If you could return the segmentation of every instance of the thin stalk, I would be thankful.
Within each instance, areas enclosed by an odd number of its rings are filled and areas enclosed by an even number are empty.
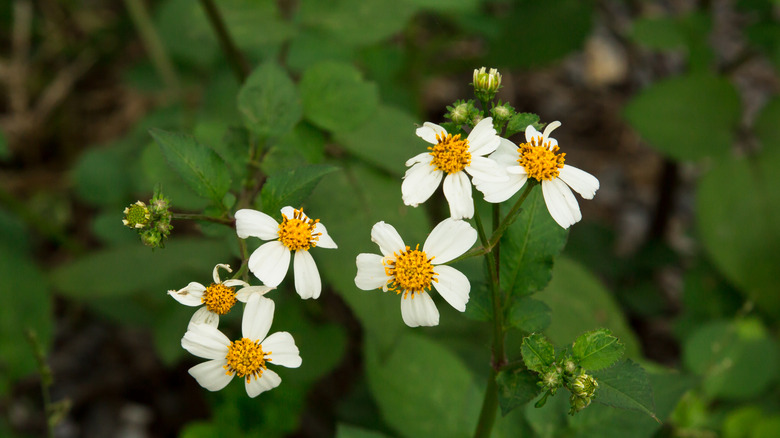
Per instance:
[[[246,59],[238,49],[230,35],[220,13],[213,0],[201,0],[201,3],[215,32],[220,45],[233,71],[240,83],[243,83],[250,74],[250,67]]]
[[[518,200],[503,220],[494,231],[488,244],[483,246],[489,251],[495,246],[497,245],[501,237],[508,227],[515,219],[515,218],[520,211],[523,203],[528,196],[535,185],[537,185],[537,182],[533,180],[528,180],[526,184],[525,189]]]
[[[44,413],[46,418],[47,430],[47,437],[54,438],[54,428],[55,424],[52,416],[54,409],[49,391],[51,385],[53,380],[51,370],[46,361],[42,346],[38,340],[37,335],[32,329],[27,329],[25,333],[28,343],[31,345],[41,379],[41,393],[44,406]]]

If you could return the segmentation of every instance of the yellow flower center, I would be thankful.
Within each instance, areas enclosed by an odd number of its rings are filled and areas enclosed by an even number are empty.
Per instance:
[[[294,210],[293,218],[288,218],[282,213],[283,220],[279,227],[278,235],[281,242],[291,251],[300,250],[308,250],[313,247],[316,247],[317,241],[321,233],[314,233],[315,226],[319,219],[313,220],[309,218],[304,220],[302,210]]]
[[[385,260],[385,273],[393,279],[388,288],[392,290],[400,289],[396,293],[404,292],[404,299],[409,292],[414,298],[414,293],[421,293],[428,289],[430,290],[433,281],[439,281],[434,276],[438,274],[433,271],[433,266],[431,263],[434,257],[428,258],[425,252],[419,250],[419,243],[414,250],[410,250],[409,246],[404,250],[399,253],[394,253],[395,260]]]
[[[519,145],[518,151],[520,155],[518,162],[526,171],[528,176],[540,181],[547,180],[551,180],[558,177],[560,170],[564,165],[565,157],[565,153],[556,154],[560,150],[557,145],[552,147],[549,141],[543,144],[537,144],[537,138],[533,138],[530,143],[523,143]]]
[[[227,364],[223,367],[227,370],[225,374],[235,374],[240,378],[246,377],[246,382],[249,383],[252,377],[259,379],[266,368],[266,363],[272,360],[266,357],[273,352],[264,352],[259,341],[254,342],[247,338],[243,338],[232,342],[229,346],[229,350],[226,356]]]
[[[461,140],[461,135],[457,133],[454,137],[452,134],[437,134],[436,137],[438,143],[428,149],[433,157],[431,164],[435,166],[439,169],[449,174],[458,172],[462,170],[471,163],[471,155],[469,151],[469,147],[468,140]]]
[[[221,283],[218,284],[211,284],[204,292],[201,300],[206,306],[208,310],[219,315],[223,315],[227,314],[236,302],[236,298],[233,287],[228,287]]]

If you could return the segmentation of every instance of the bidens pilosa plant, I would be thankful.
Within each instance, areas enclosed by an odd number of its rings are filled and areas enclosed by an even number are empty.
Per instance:
[[[293,288],[302,299],[317,299],[334,291],[329,283],[346,271],[355,276],[351,285],[337,284],[342,294],[396,293],[403,323],[424,334],[452,314],[440,314],[435,301],[442,299],[457,311],[491,324],[491,357],[484,357],[487,385],[473,436],[490,437],[499,405],[503,414],[534,401],[539,408],[565,389],[572,416],[594,403],[653,412],[631,400],[648,395],[649,387],[642,367],[623,359],[623,344],[606,329],[584,333],[567,346],[553,346],[540,332],[544,327],[529,327],[511,316],[519,309],[533,318],[550,311],[527,296],[540,290],[517,279],[535,275],[540,267],[523,258],[520,251],[549,251],[550,262],[565,241],[567,230],[583,218],[574,192],[591,200],[599,188],[598,178],[568,163],[565,151],[551,135],[561,122],[541,123],[537,115],[518,112],[511,104],[495,100],[503,78],[496,69],[477,68],[473,76],[474,98],[447,106],[446,121],[409,127],[421,141],[408,147],[419,151],[404,163],[407,169],[396,190],[399,207],[411,211],[434,198],[439,186],[448,205],[424,240],[416,236],[404,238],[396,228],[404,218],[378,218],[371,229],[343,229],[332,237],[322,222],[339,225],[360,212],[344,210],[317,211],[344,194],[336,192],[309,198],[318,181],[338,169],[324,165],[293,168],[269,177],[257,165],[278,141],[278,132],[292,129],[266,113],[264,125],[248,95],[270,96],[274,91],[260,78],[269,77],[293,90],[295,85],[278,65],[264,64],[246,81],[253,93],[242,91],[239,99],[250,114],[246,122],[253,128],[245,161],[241,184],[231,189],[231,173],[214,151],[189,137],[157,130],[151,133],[173,167],[194,190],[213,202],[202,214],[170,213],[168,200],[158,191],[148,205],[140,200],[126,209],[123,224],[137,231],[146,245],[160,248],[171,232],[170,218],[206,222],[213,228],[226,227],[235,239],[240,266],[235,272],[223,260],[214,267],[209,286],[195,281],[167,293],[182,304],[198,308],[182,331],[181,346],[193,355],[208,360],[189,369],[189,373],[208,391],[222,390],[235,376],[244,381],[246,392],[251,398],[280,385],[282,379],[271,367],[296,368],[318,359],[307,354],[307,340],[297,335],[301,350],[290,332],[269,333],[278,299],[283,307],[292,303],[277,290]],[[351,238],[378,245],[378,253],[353,254],[355,265],[336,265],[314,259],[343,251],[335,241]],[[325,117],[310,116],[315,125],[328,128],[336,116],[348,121],[352,114],[329,114]],[[228,322],[218,329],[222,318],[230,321],[235,307],[243,307],[239,330]],[[397,311],[382,298],[377,311],[396,319]],[[507,336],[519,336],[516,349],[508,348]],[[376,336],[366,336],[367,350],[378,341]],[[175,159],[190,154],[186,166]],[[293,279],[284,283],[292,262]],[[372,195],[368,184],[364,196],[370,199]],[[318,247],[334,251],[311,251]],[[450,328],[459,321],[446,321]]]

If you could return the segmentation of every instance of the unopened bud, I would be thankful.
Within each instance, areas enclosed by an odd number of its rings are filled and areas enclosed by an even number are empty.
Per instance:
[[[581,374],[575,378],[573,383],[571,384],[571,388],[572,393],[578,396],[590,399],[594,395],[595,391],[598,386],[598,382],[591,376],[587,374]]]
[[[501,85],[501,76],[495,68],[488,70],[484,67],[474,70],[472,86],[474,86],[475,94],[481,101],[488,101],[493,99]]]
[[[565,361],[564,366],[566,373],[570,374],[574,374],[577,368],[577,364],[572,360],[570,359]]]
[[[573,415],[589,406],[592,401],[590,397],[580,397],[574,394],[570,395],[570,409],[569,414]]]

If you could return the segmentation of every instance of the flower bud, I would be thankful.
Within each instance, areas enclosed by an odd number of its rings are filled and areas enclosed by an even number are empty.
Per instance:
[[[542,375],[542,386],[550,390],[553,395],[556,392],[557,388],[561,387],[563,383],[562,377],[559,371],[555,369],[551,369]]]
[[[498,105],[491,109],[491,112],[494,118],[495,119],[500,122],[508,121],[511,117],[515,115],[515,110],[508,104],[504,104],[502,105]]]
[[[135,203],[125,208],[123,212],[126,216],[122,221],[125,226],[137,229],[144,228],[149,223],[151,216],[150,211],[143,202],[139,200]]]
[[[580,397],[574,394],[570,395],[570,409],[569,414],[573,415],[589,406],[592,400],[590,397]]]
[[[501,76],[496,69],[490,69],[489,71],[484,67],[474,70],[472,86],[474,86],[475,94],[481,101],[488,101],[493,99],[501,85]]]
[[[592,376],[583,373],[576,377],[571,385],[570,389],[572,393],[580,397],[586,398],[590,399],[594,395],[595,391],[598,386],[598,382]]]
[[[567,374],[573,374],[575,373],[577,369],[577,365],[573,360],[569,359],[567,359],[564,363],[564,368]]]
[[[466,103],[461,103],[452,108],[449,114],[449,118],[457,125],[461,125],[465,123],[469,120],[469,105]]]

